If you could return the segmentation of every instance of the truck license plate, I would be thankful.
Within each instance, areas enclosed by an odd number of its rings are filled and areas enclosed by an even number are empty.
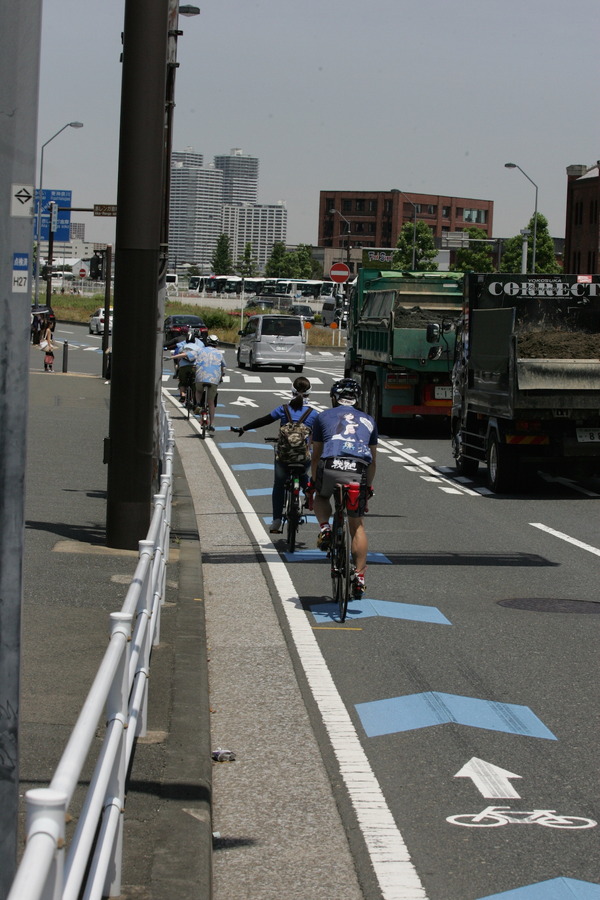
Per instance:
[[[436,386],[434,389],[434,398],[437,399],[452,400],[452,388],[449,386]]]
[[[576,430],[577,442],[596,442],[600,443],[600,429],[590,428],[589,429],[583,428],[577,428]]]

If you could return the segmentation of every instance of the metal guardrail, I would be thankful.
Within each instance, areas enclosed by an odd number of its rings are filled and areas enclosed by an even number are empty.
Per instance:
[[[159,492],[154,496],[153,513],[147,538],[139,542],[139,561],[121,610],[110,615],[110,641],[80,714],[48,788],[30,790],[26,794],[26,847],[7,900],[93,900],[121,894],[122,850],[126,777],[136,736],[145,736],[147,726],[148,684],[151,649],[160,641],[160,612],[164,599],[170,535],[173,476],[174,433],[163,401],[160,416],[163,471]],[[65,838],[66,816],[84,765],[95,740],[98,723],[105,711],[106,731],[74,834],[67,849]]]

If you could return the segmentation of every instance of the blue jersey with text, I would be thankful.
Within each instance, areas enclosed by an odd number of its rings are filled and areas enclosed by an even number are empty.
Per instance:
[[[339,406],[326,410],[319,414],[313,428],[313,441],[323,443],[322,458],[343,457],[355,457],[369,464],[372,460],[371,447],[377,445],[378,435],[377,426],[373,418],[364,412],[349,406]]]

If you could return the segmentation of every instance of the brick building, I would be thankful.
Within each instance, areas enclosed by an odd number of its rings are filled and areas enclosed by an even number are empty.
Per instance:
[[[415,212],[417,220],[424,222],[432,228],[435,237],[440,238],[443,233],[463,230],[474,226],[480,228],[486,237],[492,237],[493,221],[493,201],[415,193],[402,192],[398,190],[382,191],[320,191],[318,235],[318,246],[325,248],[336,248],[347,253],[349,247],[395,247],[403,224],[414,222]]]
[[[593,166],[575,165],[567,166],[567,189],[565,235],[564,271],[570,274],[600,274],[599,264],[600,246],[600,222],[599,217],[600,195],[600,161]]]

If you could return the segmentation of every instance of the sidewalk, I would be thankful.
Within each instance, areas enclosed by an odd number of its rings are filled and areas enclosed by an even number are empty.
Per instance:
[[[345,835],[267,583],[247,533],[204,446],[175,406],[171,409],[177,440],[171,550],[160,644],[152,655],[148,736],[138,741],[129,780],[125,816],[123,897],[156,900],[285,898],[289,900],[360,900],[362,896]],[[22,691],[20,744],[22,792],[49,783],[106,647],[109,612],[120,609],[137,561],[137,554],[104,547],[106,469],[102,463],[102,443],[108,432],[109,386],[96,377],[31,372],[30,379],[30,419],[28,441]],[[237,751],[235,763],[212,763],[209,751],[218,746]],[[73,798],[75,815],[87,784]]]

